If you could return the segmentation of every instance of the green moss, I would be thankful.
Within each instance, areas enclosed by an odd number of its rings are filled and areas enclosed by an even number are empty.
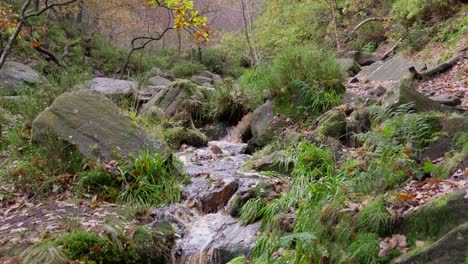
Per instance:
[[[196,147],[200,147],[207,146],[208,142],[208,138],[204,134],[198,130],[194,129],[190,129],[182,127],[175,127],[167,129],[163,132],[167,142],[172,148],[177,149],[183,144],[187,144]]]
[[[404,233],[408,238],[410,240],[431,240],[436,239],[441,232],[449,231],[447,226],[451,220],[451,210],[447,207],[448,195],[436,198],[427,205],[421,208],[415,212],[407,215],[404,220]]]
[[[118,246],[105,238],[100,236],[95,233],[83,231],[78,231],[66,234],[59,238],[54,244],[62,247],[65,254],[72,260],[82,260],[86,258],[91,261],[95,261],[97,263],[115,263],[123,261],[127,258],[126,252],[122,251]]]
[[[338,110],[331,110],[319,118],[318,122],[318,126],[316,130],[321,136],[329,137],[338,138],[346,134],[346,118],[343,113]]]
[[[162,223],[157,223],[150,229],[140,226],[135,226],[134,228],[133,241],[136,247],[136,252],[140,259],[141,263],[166,263],[170,262],[170,256],[171,250],[174,244],[175,238],[174,231],[169,223],[164,222]]]
[[[382,236],[390,233],[393,227],[395,219],[386,209],[385,201],[383,196],[378,196],[358,214],[356,221],[356,229],[361,232],[367,232],[376,233]]]

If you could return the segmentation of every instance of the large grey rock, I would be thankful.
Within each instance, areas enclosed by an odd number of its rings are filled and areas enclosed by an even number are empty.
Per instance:
[[[415,67],[419,72],[425,68],[425,65],[412,62],[400,56],[396,56],[384,62],[380,62],[372,64],[368,67],[364,67],[362,71],[356,76],[359,79],[367,79],[373,81],[398,81],[404,78],[408,74],[410,73],[409,70],[410,67]]]
[[[359,66],[354,59],[348,58],[341,58],[337,59],[337,61],[342,68],[352,76],[359,72],[360,68]]]
[[[403,256],[396,260],[395,263],[402,264],[416,264],[423,263],[428,264],[465,263],[468,258],[468,222],[463,224],[452,230],[428,247],[423,250],[408,256]]]
[[[39,83],[41,80],[41,78],[37,72],[30,67],[26,65],[16,62],[8,61],[10,62],[6,62],[0,71],[0,95],[16,95],[18,86],[25,83],[30,84]]]
[[[149,81],[148,81],[151,86],[167,86],[171,84],[171,81],[167,79],[160,76],[155,76],[151,78],[150,77]]]
[[[112,159],[114,153],[124,157],[128,156],[128,154],[135,154],[146,149],[153,150],[164,150],[163,141],[152,138],[141,129],[110,100],[101,95],[91,93],[84,91],[64,94],[58,97],[51,106],[41,113],[33,122],[33,140],[37,143],[47,147],[51,138],[57,138],[76,146],[81,153],[86,157],[99,158],[106,160]]]
[[[221,82],[223,81],[222,77],[220,75],[213,73],[209,71],[204,71],[200,73],[197,75],[208,78],[213,80],[214,83]]]
[[[143,114],[148,111],[149,111],[152,106],[156,106],[160,108],[164,113],[165,117],[171,117],[178,113],[183,112],[193,112],[202,106],[204,98],[203,94],[194,84],[189,81],[185,80],[180,80],[172,83],[157,94],[146,104],[142,108],[140,111]]]
[[[164,72],[160,69],[158,67],[154,67],[150,69],[146,74],[146,76],[150,78],[152,77],[159,76],[163,76],[164,74]]]
[[[368,66],[377,62],[381,60],[380,57],[380,56],[373,54],[366,53],[358,51],[348,51],[345,57],[353,59],[358,65],[363,66]]]
[[[208,83],[213,84],[214,80],[210,78],[197,75],[193,75],[195,76],[192,76],[191,81],[196,84],[199,85],[203,85],[204,83]]]
[[[440,126],[440,131],[444,133],[437,137],[436,141],[430,143],[428,147],[425,150],[418,154],[418,160],[427,160],[425,159],[433,160],[442,157],[449,151],[450,151],[456,142],[454,142],[457,138],[457,136],[463,133],[468,131],[468,117],[461,115],[453,115],[447,116],[443,115],[438,118],[438,122]]]
[[[273,104],[272,100],[268,100],[267,102],[260,106],[253,112],[251,120],[251,128],[252,134],[254,138],[258,138],[263,137],[265,132],[272,121],[274,117]]]
[[[414,109],[418,112],[428,112],[432,111],[451,112],[456,112],[457,110],[447,106],[438,103],[428,98],[416,90],[414,83],[410,81],[404,80],[396,85],[382,97],[382,106],[384,107],[395,108],[403,104],[414,103]]]
[[[456,106],[460,104],[461,104],[462,101],[461,98],[451,94],[441,94],[441,95],[430,97],[430,99],[441,104],[449,106]]]
[[[87,83],[86,87],[98,93],[102,94],[106,96],[129,96],[134,95],[138,88],[138,83],[131,81],[122,80],[107,78],[95,78]]]

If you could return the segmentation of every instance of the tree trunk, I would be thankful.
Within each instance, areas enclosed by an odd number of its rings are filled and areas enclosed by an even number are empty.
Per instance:
[[[202,47],[200,46],[198,46],[198,59],[201,64],[202,62],[203,57],[202,54]]]
[[[245,0],[241,0],[242,9],[242,13],[244,22],[244,27],[245,35],[251,57],[251,66],[254,67],[258,66],[259,62],[258,56],[253,42],[250,37],[249,28],[251,24],[251,19],[249,20],[247,16],[248,8],[245,2]],[[253,36],[253,31],[252,34]]]
[[[2,68],[13,45],[22,29],[24,24],[23,20],[20,20],[14,32],[10,37],[8,42],[0,57],[0,69]]]
[[[181,58],[182,46],[182,41],[181,32],[179,31],[177,31],[178,41],[178,55],[179,59]]]

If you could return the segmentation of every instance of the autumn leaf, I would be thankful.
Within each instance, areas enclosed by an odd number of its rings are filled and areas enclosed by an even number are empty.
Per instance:
[[[35,48],[39,47],[41,44],[39,40],[35,39],[34,39],[32,43],[32,46]]]

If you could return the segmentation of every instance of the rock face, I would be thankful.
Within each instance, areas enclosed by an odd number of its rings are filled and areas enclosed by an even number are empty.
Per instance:
[[[205,213],[211,213],[215,212],[220,208],[226,205],[230,199],[238,189],[239,185],[238,181],[230,181],[232,182],[224,183],[221,186],[203,195],[200,200],[201,204],[201,211]]]
[[[432,100],[438,103],[449,106],[456,106],[462,103],[461,98],[450,94],[442,94],[442,95],[431,97],[429,98]]]
[[[149,79],[149,84],[152,86],[160,87],[161,86],[165,87],[171,84],[171,81],[167,79],[160,76],[156,76]]]
[[[466,239],[468,236],[468,188],[466,187],[451,194],[438,198],[430,203],[420,208],[415,212],[405,216],[400,227],[397,231],[401,233],[418,240],[438,240],[427,248],[411,256],[403,256],[396,263],[464,263],[467,248]]]
[[[253,137],[256,138],[263,137],[266,130],[269,125],[272,121],[274,117],[273,106],[273,102],[269,100],[267,102],[257,108],[253,113],[251,119],[251,129]]]
[[[184,80],[180,80],[172,83],[161,91],[155,96],[146,104],[141,108],[141,113],[144,113],[149,110],[152,106],[156,106],[160,108],[164,113],[166,117],[170,117],[174,116],[177,112],[189,112],[196,111],[196,108],[201,106],[204,98],[203,93],[194,85],[189,81]]]
[[[457,135],[468,131],[468,117],[461,115],[453,115],[449,116],[440,116],[438,122],[441,128],[440,131],[444,133],[444,135],[438,137],[438,139],[434,142],[430,143],[428,147],[422,152],[418,154],[418,160],[423,160],[428,159],[433,160],[438,158],[443,157],[446,152],[450,151],[455,142],[454,141]]]
[[[192,76],[191,81],[196,84],[199,85],[204,85],[202,84],[207,83],[212,84],[213,82],[214,81],[210,78],[202,76],[194,75],[196,76]]]
[[[16,95],[18,86],[24,83],[30,84],[39,83],[41,79],[38,73],[28,66],[20,63],[9,61],[11,62],[6,62],[0,71],[0,95]]]
[[[422,112],[438,111],[445,112],[455,112],[456,110],[447,106],[442,105],[428,98],[416,90],[413,83],[405,80],[401,82],[395,86],[386,94],[382,98],[382,106],[385,107],[395,108],[403,104],[413,103],[415,111]]]
[[[138,84],[135,82],[123,80],[114,79],[106,78],[96,78],[88,82],[87,86],[93,91],[97,92],[106,96],[130,96],[134,94],[138,88]]]
[[[396,56],[386,61],[379,61],[374,63],[367,67],[364,67],[362,71],[356,76],[359,79],[367,79],[373,81],[398,81],[405,77],[409,72],[409,67],[415,67],[418,72],[424,69],[426,65],[417,64],[407,60],[400,56]]]
[[[52,105],[39,115],[33,122],[33,140],[38,143],[46,146],[49,142],[50,137],[57,138],[76,146],[81,153],[86,157],[99,158],[106,160],[112,160],[114,153],[125,157],[129,154],[135,154],[146,149],[155,150],[162,150],[164,146],[161,140],[152,139],[138,127],[132,121],[128,116],[124,115],[118,107],[110,100],[102,96],[83,91],[68,93],[62,95],[57,98]]]
[[[457,263],[466,263],[466,258],[468,231],[468,223],[465,223],[454,229],[445,235],[427,248],[409,257],[403,257],[395,261],[395,263],[404,264],[416,264],[421,263],[434,264]]]
[[[352,76],[359,72],[360,68],[358,64],[356,63],[354,59],[348,58],[339,58],[341,59],[337,59],[337,61],[345,71],[346,71]]]

